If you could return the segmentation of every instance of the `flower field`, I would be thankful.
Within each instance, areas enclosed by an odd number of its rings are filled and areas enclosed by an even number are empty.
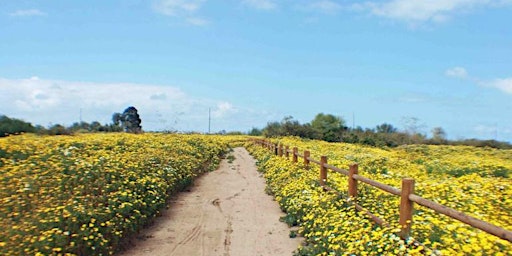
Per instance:
[[[110,255],[114,253],[124,238],[138,231],[152,219],[164,207],[169,196],[192,182],[199,173],[214,169],[219,162],[219,158],[228,148],[228,142],[234,138],[215,136],[148,134],[139,135],[123,134],[88,134],[86,135],[43,137],[31,135],[16,136],[0,139],[0,255]]]
[[[356,211],[350,201],[334,193],[324,191],[319,185],[319,167],[312,163],[310,170],[304,168],[301,161],[294,165],[290,160],[275,156],[261,146],[250,146],[250,151],[259,161],[259,167],[265,174],[269,191],[275,195],[276,199],[287,214],[284,219],[288,224],[300,226],[299,232],[306,238],[306,243],[296,255],[421,255],[428,254],[455,255],[509,255],[512,250],[512,244],[424,207],[416,205],[413,220],[411,236],[422,245],[413,244],[412,238],[404,242],[396,235],[400,228],[398,221],[400,198],[362,183],[358,185],[358,204],[389,223],[389,227],[380,227],[367,218],[366,214]],[[512,230],[512,151],[458,146],[437,146],[415,145],[389,149],[383,149],[343,143],[329,143],[318,141],[306,141],[295,138],[283,138],[272,142],[298,147],[300,152],[310,149],[312,158],[319,160],[321,155],[327,155],[329,164],[345,169],[351,164],[358,163],[360,175],[400,189],[402,178],[411,177],[416,180],[415,194],[455,209],[508,230]],[[329,171],[327,185],[346,195],[349,182],[345,176]]]

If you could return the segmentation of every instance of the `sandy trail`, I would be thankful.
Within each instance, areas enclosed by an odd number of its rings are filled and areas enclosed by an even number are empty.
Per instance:
[[[160,255],[214,255],[231,256],[254,255],[291,255],[301,242],[299,238],[289,239],[290,230],[285,223],[279,222],[279,217],[283,215],[277,203],[268,195],[264,192],[265,182],[257,171],[254,160],[244,148],[235,148],[233,154],[236,158],[231,164],[226,159],[222,161],[218,170],[199,177],[189,191],[181,193],[170,203],[170,209],[163,211],[161,215],[151,227],[143,231],[132,247],[120,254],[125,256]]]

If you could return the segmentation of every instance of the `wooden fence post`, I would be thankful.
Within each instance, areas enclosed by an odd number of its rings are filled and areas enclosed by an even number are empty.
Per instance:
[[[308,159],[310,156],[310,151],[304,151],[304,164],[307,168],[309,166],[310,160]]]
[[[273,145],[273,149],[274,155],[278,155],[278,148],[277,144],[271,144]]]
[[[289,158],[289,146],[286,146],[285,149],[285,156],[288,160]]]
[[[281,158],[283,155],[283,148],[282,144],[279,144],[278,149],[278,154]]]
[[[349,196],[355,199],[357,196],[357,187],[358,181],[352,177],[356,174],[358,174],[358,165],[356,164],[352,164],[354,165],[350,165],[349,172],[348,182],[349,186],[348,192]]]
[[[415,180],[411,178],[403,178],[402,181],[401,199],[400,208],[400,214],[399,223],[401,227],[400,236],[402,239],[406,239],[409,237],[411,229],[413,213],[413,201],[409,200],[409,195],[414,194],[414,188]]]
[[[321,156],[320,165],[320,184],[321,186],[325,186],[327,181],[327,169],[325,166],[327,163],[327,156]]]
[[[293,154],[292,159],[293,163],[297,163],[298,161],[298,149],[299,148],[295,147],[293,149]]]

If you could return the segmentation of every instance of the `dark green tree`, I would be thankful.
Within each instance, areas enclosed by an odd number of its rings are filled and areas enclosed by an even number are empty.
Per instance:
[[[121,114],[116,112],[116,113],[113,114],[112,119],[113,124],[117,126],[121,126],[122,120],[122,116]]]
[[[384,123],[382,124],[377,126],[376,128],[376,132],[379,133],[387,133],[385,134],[393,133],[397,132],[397,129],[390,124]]]
[[[4,115],[0,115],[0,137],[2,137],[6,136],[10,134],[17,134],[25,132],[35,132],[35,128],[32,124],[19,119],[14,118],[10,118]]]
[[[315,117],[311,122],[311,126],[317,134],[319,140],[320,139],[331,142],[341,141],[343,131],[345,130],[345,121],[340,117],[335,116],[331,114],[327,114],[319,113]]]
[[[124,110],[124,111],[121,116],[121,121],[124,128],[126,132],[135,133],[141,133],[142,131],[141,123],[142,121],[140,117],[136,108],[132,106],[131,106]]]
[[[262,134],[266,137],[277,137],[282,136],[282,130],[281,123],[280,123],[276,121],[272,122],[268,122],[266,127],[263,129]]]
[[[248,135],[253,136],[261,136],[263,134],[261,129],[259,129],[255,127],[253,127],[248,133]]]

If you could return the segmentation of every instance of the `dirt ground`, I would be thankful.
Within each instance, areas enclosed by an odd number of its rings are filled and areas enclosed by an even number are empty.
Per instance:
[[[255,255],[292,255],[302,241],[300,238],[289,238],[290,229],[283,223],[279,221],[279,217],[284,215],[279,208],[278,203],[264,192],[265,182],[256,168],[255,161],[244,148],[235,148],[233,154],[235,161],[223,160],[217,170],[199,177],[189,191],[181,193],[172,201],[168,210],[163,211],[162,216],[157,219],[154,225],[143,231],[138,237],[131,248],[120,254],[124,256],[163,255],[213,255],[232,256]]]

